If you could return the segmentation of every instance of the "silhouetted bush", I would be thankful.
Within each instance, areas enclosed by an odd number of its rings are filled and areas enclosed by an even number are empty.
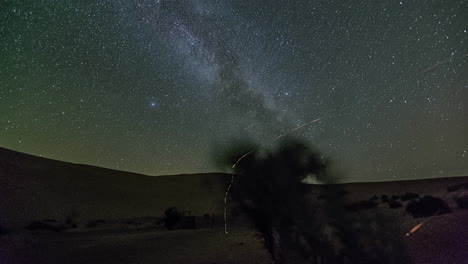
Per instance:
[[[327,183],[334,182],[328,178],[327,168],[331,164],[317,152],[296,140],[282,143],[275,152],[254,150],[235,166],[236,181],[233,190],[234,197],[253,221],[257,230],[261,234],[265,245],[275,263],[279,264],[288,263],[408,263],[408,259],[395,261],[404,254],[398,243],[385,232],[383,219],[375,218],[372,214],[362,213],[351,216],[344,211],[344,202],[340,195],[330,195],[339,192],[334,184],[326,184],[321,188],[322,192],[318,198],[325,200],[326,204],[319,209],[312,206],[310,199],[311,186],[303,183],[304,179],[310,175],[315,175],[320,182]],[[230,156],[232,157],[226,162],[231,165],[240,157],[252,149]],[[376,207],[375,198],[365,202],[365,207]],[[357,208],[364,205],[358,203]],[[346,207],[354,208],[354,204]]]
[[[194,216],[182,216],[180,220],[180,224],[179,224],[181,229],[196,229],[196,217]]]
[[[346,206],[345,207],[347,210],[352,212],[356,212],[362,209],[368,210],[374,208],[376,208],[378,205],[378,201],[377,203],[378,198],[376,197],[372,197],[368,200],[360,201],[361,202],[356,202]]]
[[[383,195],[381,196],[381,200],[383,203],[387,203],[389,201],[389,197],[387,195]]]
[[[454,200],[455,200],[457,204],[460,209],[468,209],[468,195],[466,195],[459,197],[455,197]]]
[[[239,217],[241,213],[241,209],[237,207],[231,209],[231,213],[230,215],[234,218],[235,218]]]
[[[70,218],[66,218],[65,221],[65,223],[66,225],[71,227],[72,228],[77,228],[78,225],[77,224],[74,219]]]
[[[106,221],[102,219],[96,219],[98,220],[89,221],[91,222],[87,223],[85,227],[88,228],[95,228],[100,227],[106,224]]]
[[[360,203],[355,202],[355,203],[350,204],[346,206],[345,205],[346,210],[350,211],[351,212],[356,212],[360,210],[361,208],[361,207]]]
[[[411,214],[415,218],[428,217],[430,216],[443,214],[451,212],[450,208],[446,202],[439,198],[434,197],[426,195],[418,200],[414,200],[409,203],[406,208],[406,211]]]
[[[8,234],[8,231],[4,228],[1,226],[0,227],[0,236]]]
[[[319,200],[327,200],[339,198],[344,196],[349,193],[345,190],[341,189],[337,190],[335,190],[332,192],[318,195],[317,198]]]
[[[464,183],[460,184],[454,185],[447,187],[447,192],[453,192],[457,191],[461,189],[468,190],[468,183]]]
[[[378,205],[375,201],[375,200],[371,198],[370,200],[365,201],[361,201],[360,204],[361,208],[364,209],[370,209],[374,208]]]
[[[178,211],[176,207],[172,207],[165,210],[164,224],[168,230],[173,230],[180,221],[182,217],[182,214]]]
[[[388,202],[389,208],[396,209],[394,208],[399,208],[403,206],[402,203],[396,200],[391,200]]]
[[[77,220],[78,218],[78,214],[77,210],[74,209],[76,208],[72,208],[65,216],[64,223],[71,228],[77,228],[78,226]]]
[[[52,219],[43,219],[45,220],[36,221],[32,221],[26,228],[27,230],[34,231],[39,230],[56,231],[60,231],[72,228],[76,228],[72,225],[68,225],[64,223],[62,223]]]
[[[418,198],[420,197],[419,194],[415,193],[405,193],[405,194],[401,196],[401,199],[402,201],[406,201]]]
[[[396,195],[392,195],[390,199],[391,201],[395,201],[400,199],[401,197]]]

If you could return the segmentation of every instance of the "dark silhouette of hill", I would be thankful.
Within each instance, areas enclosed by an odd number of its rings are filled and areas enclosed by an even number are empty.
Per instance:
[[[260,243],[253,238],[253,230],[238,233],[234,231],[226,236],[221,228],[179,232],[179,231],[145,233],[136,234],[110,231],[104,243],[101,234],[62,232],[60,238],[54,233],[46,235],[26,230],[28,226],[33,229],[44,224],[53,229],[62,229],[64,224],[86,229],[108,225],[113,220],[152,217],[162,217],[168,208],[175,207],[181,212],[190,210],[193,215],[222,215],[225,189],[231,178],[229,174],[216,173],[162,176],[156,177],[48,159],[0,148],[0,246],[6,253],[0,257],[1,263],[101,263],[104,257],[113,259],[114,263],[127,263],[136,256],[128,253],[132,250],[144,250],[141,256],[156,260],[163,258],[169,263],[206,263],[216,255],[218,263],[226,263],[223,254],[231,254],[237,259],[231,263],[268,263],[268,256],[261,249]],[[468,177],[447,178],[386,182],[337,184],[332,185],[308,185],[307,199],[318,214],[326,214],[331,200],[341,199],[337,206],[344,206],[343,219],[374,219],[376,215],[381,217],[380,223],[389,224],[395,229],[382,231],[393,233],[400,238],[414,263],[461,263],[468,258],[466,251],[468,228],[468,212],[466,204]],[[410,204],[428,195],[443,200],[451,210],[443,214],[439,210],[432,216],[433,210],[419,218],[414,218],[407,210]],[[329,218],[313,217],[326,228],[322,232],[329,233]],[[194,262],[193,258],[200,255],[209,245],[210,249],[203,261]],[[183,258],[179,254],[181,246],[193,253]],[[239,244],[235,250],[245,250],[237,252],[232,250],[233,237]],[[423,222],[422,226],[409,236],[404,235]],[[372,222],[361,227],[364,233],[372,226]],[[234,224],[234,216],[230,216],[228,224]],[[236,206],[230,199],[230,209]],[[125,241],[125,248],[121,247],[121,241]],[[427,208],[416,206],[416,210]],[[79,235],[82,239],[74,239]],[[58,261],[50,261],[51,257]]]
[[[0,225],[7,228],[14,227],[23,227],[34,220],[43,219],[51,219],[64,220],[72,216],[81,225],[96,219],[114,219],[147,216],[162,216],[167,208],[176,207],[184,211],[191,211],[193,215],[214,214],[221,215],[223,210],[223,200],[226,182],[231,175],[217,173],[165,176],[151,176],[59,161],[35,156],[6,149],[0,147]]]

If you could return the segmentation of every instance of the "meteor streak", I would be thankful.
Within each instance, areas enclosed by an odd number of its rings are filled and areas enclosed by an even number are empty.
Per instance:
[[[234,169],[239,162],[244,158],[249,155],[253,152],[255,151],[253,150],[252,150],[248,152],[243,155],[232,165],[232,169]]]
[[[422,71],[422,73],[425,73],[430,71],[448,62],[450,60],[446,59],[440,62],[436,62],[438,63],[434,64],[431,66]]]
[[[227,228],[227,197],[232,186],[234,181],[234,174],[232,174],[230,183],[227,189],[226,190],[224,201],[225,206],[224,209],[224,214],[225,234],[227,234],[228,233]],[[251,150],[243,155],[232,165],[232,169],[234,169],[237,164],[244,158],[254,152],[254,150]]]
[[[297,130],[302,128],[303,127],[313,123],[316,122],[320,121],[320,120],[324,118],[318,118],[316,119],[315,119],[302,125],[295,128],[285,134],[279,136],[275,138],[275,140],[279,139]]]
[[[405,235],[408,237],[422,227],[429,219],[429,218],[425,220],[420,223],[414,227],[408,232]],[[433,216],[438,214],[441,211],[439,210],[437,211],[433,214]]]
[[[426,220],[413,227],[409,232],[406,233],[407,238],[408,237],[413,233],[415,232],[425,224]]]

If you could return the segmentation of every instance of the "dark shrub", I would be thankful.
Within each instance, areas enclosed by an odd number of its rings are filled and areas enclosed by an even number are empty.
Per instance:
[[[381,196],[381,200],[383,203],[387,203],[389,201],[389,197],[387,195],[383,195]]]
[[[399,200],[401,197],[396,195],[392,195],[390,200],[393,201]]]
[[[71,227],[72,228],[77,228],[77,224],[75,220],[72,218],[68,218],[68,216],[65,220],[65,223],[66,225]]]
[[[460,186],[458,185],[451,185],[453,186],[448,186],[447,188],[447,192],[452,192],[456,191],[460,189]]]
[[[0,227],[0,236],[7,234],[8,234],[8,231],[1,226]]]
[[[140,221],[134,220],[129,220],[125,221],[125,223],[126,224],[133,227],[138,227],[143,225],[144,223]]]
[[[370,200],[366,201],[361,201],[360,204],[361,208],[364,209],[370,209],[374,208],[378,205],[375,201],[375,200],[371,198]]]
[[[236,218],[240,216],[241,214],[241,208],[237,207],[233,208],[232,208],[231,212],[231,216],[234,218]]]
[[[195,216],[190,216],[190,215],[188,216],[182,216],[180,220],[180,228],[183,229],[196,229],[196,220]]]
[[[391,200],[388,202],[389,208],[396,209],[394,208],[399,208],[403,206],[402,203],[396,200]]]
[[[102,219],[99,219],[91,221],[87,224],[86,223],[86,228],[95,228],[100,227],[106,224],[106,221]]]
[[[348,194],[347,190],[339,189],[337,190],[333,190],[333,192],[331,192],[323,194],[318,195],[317,198],[319,200],[332,200],[343,197],[344,196]]]
[[[384,233],[383,221],[367,211],[357,214],[347,213],[342,209],[357,210],[362,206],[360,202],[346,206],[343,199],[337,195],[339,187],[333,184],[325,184],[320,188],[324,190],[318,198],[324,200],[322,210],[316,208],[309,199],[313,192],[311,186],[303,183],[304,179],[310,175],[317,175],[317,179],[323,183],[333,183],[333,179],[327,172],[330,163],[317,152],[300,142],[289,142],[285,141],[274,151],[243,151],[230,158],[226,164],[230,165],[235,164],[235,170],[236,180],[233,187],[234,199],[242,206],[246,213],[252,220],[274,262],[279,264],[300,263],[408,263],[408,260],[393,261],[389,258],[404,258],[397,242]],[[376,206],[374,201],[363,201],[366,207]],[[238,164],[239,157],[245,157]],[[380,241],[384,236],[386,241]],[[356,221],[357,225],[350,225]],[[371,230],[371,225],[376,227]]]
[[[168,230],[173,230],[180,221],[182,217],[182,214],[178,211],[176,207],[172,207],[165,210],[165,214],[164,221],[165,225]]]
[[[45,220],[36,221],[32,221],[26,228],[27,230],[34,231],[39,230],[56,231],[60,231],[68,229],[74,227],[59,222],[55,220],[47,219],[43,219]]]
[[[454,185],[447,187],[447,192],[453,192],[457,191],[461,189],[468,190],[468,183],[465,183],[461,184]]]
[[[359,211],[360,207],[361,209],[360,203],[352,203],[352,204],[345,206],[345,209],[352,212],[356,212]]]
[[[439,198],[434,197],[426,195],[418,200],[412,201],[407,205],[406,210],[409,213],[415,218],[428,217],[430,216],[443,214],[451,212],[450,208],[446,202]]]
[[[468,195],[466,195],[459,197],[455,197],[454,200],[455,200],[457,204],[460,209],[468,209]]]
[[[420,197],[419,194],[415,193],[407,193],[403,195],[402,194],[401,199],[402,201],[406,201],[418,198]]]

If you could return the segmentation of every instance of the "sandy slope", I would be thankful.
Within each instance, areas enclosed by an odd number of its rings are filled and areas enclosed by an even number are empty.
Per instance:
[[[223,209],[222,200],[224,196],[226,181],[230,176],[225,174],[208,174],[165,176],[154,177],[89,166],[68,163],[37,157],[0,148],[0,225],[9,228],[15,228],[22,227],[33,220],[46,219],[53,219],[62,220],[67,217],[75,218],[79,224],[84,224],[93,219],[115,219],[148,216],[161,216],[168,207],[175,206],[181,210],[190,210],[195,215],[202,215],[206,213],[212,213],[221,214]]]
[[[77,264],[90,263],[114,263],[118,264],[143,263],[174,264],[199,263],[217,263],[234,264],[238,263],[253,264],[264,264],[269,263],[269,257],[259,240],[255,238],[251,231],[239,230],[225,235],[222,229],[205,230],[123,233],[85,234],[63,234],[59,236],[52,234],[43,234],[32,236],[14,236],[8,239],[0,239],[0,263],[10,264],[19,264],[42,263],[46,264],[63,263]]]
[[[190,210],[195,216],[209,213],[222,214],[225,187],[230,176],[225,174],[204,174],[154,177],[56,161],[32,156],[0,148],[0,225],[12,232],[8,235],[0,236],[0,263],[268,263],[269,259],[259,240],[255,239],[253,230],[239,230],[227,236],[219,229],[204,229],[188,231],[162,232],[146,231],[90,232],[83,227],[88,221],[100,218],[107,220],[147,216],[160,216],[167,207],[176,206],[182,210]],[[449,204],[453,213],[419,219],[414,219],[404,210],[409,201],[401,201],[402,207],[394,209],[381,202],[374,208],[359,211],[350,214],[365,215],[369,213],[383,216],[392,233],[397,236],[415,263],[468,263],[468,210],[459,209],[453,198],[468,193],[464,188],[449,192],[448,187],[468,183],[468,177],[458,177],[410,181],[342,184],[337,186],[347,191],[343,198],[347,204],[366,200],[375,195],[400,196],[409,192],[441,198]],[[24,226],[32,221],[47,218],[62,220],[69,216],[75,218],[80,226],[79,231],[58,233],[25,231]],[[327,204],[318,197],[327,186],[312,185],[310,198],[315,207],[324,208]],[[410,236],[404,235],[423,220],[425,224]]]

